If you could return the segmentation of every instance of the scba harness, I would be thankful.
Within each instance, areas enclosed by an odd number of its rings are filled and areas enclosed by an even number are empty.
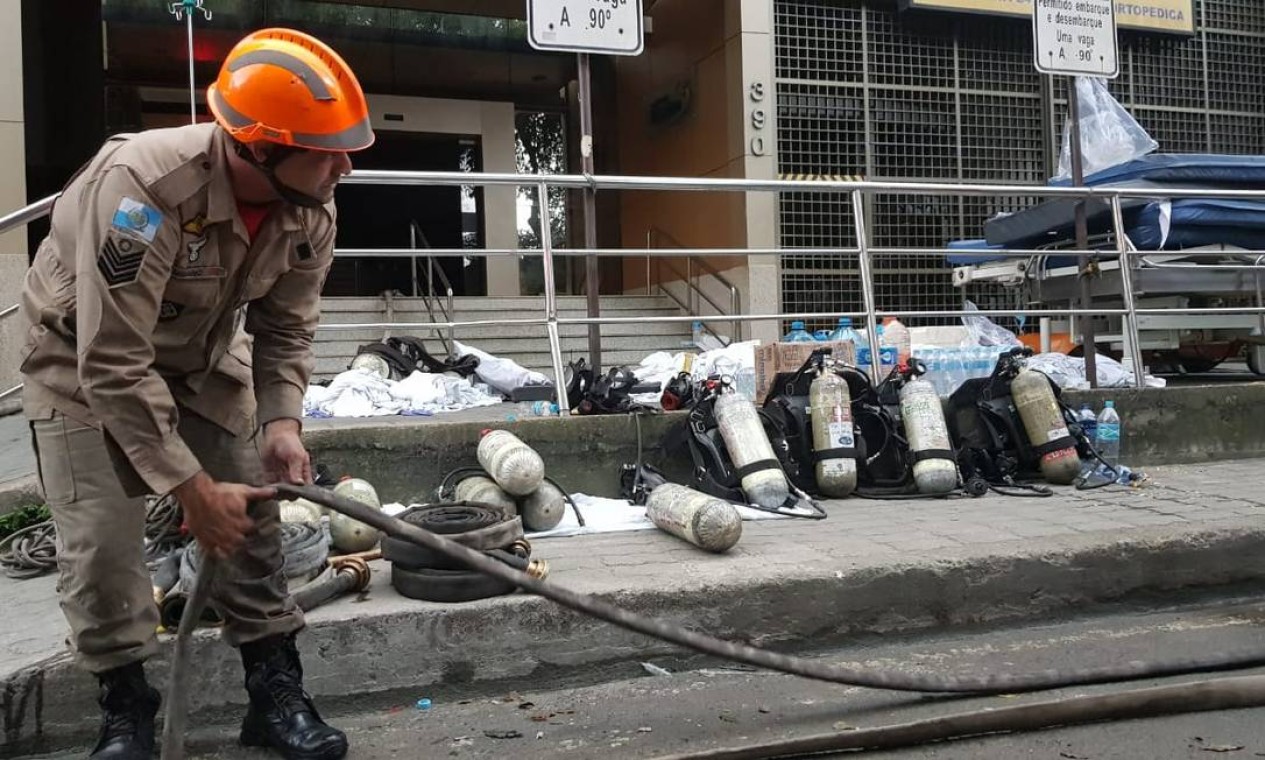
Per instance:
[[[1027,490],[1031,493],[1014,495],[1051,495],[1052,491],[1042,486],[1019,485],[1024,482],[1041,479],[1041,458],[1051,453],[1073,448],[1083,460],[1102,460],[1083,430],[1074,411],[1063,400],[1059,385],[1051,381],[1049,385],[1071,437],[1034,445],[1029,440],[1013,396],[1011,385],[1028,357],[1034,355],[1031,348],[1017,347],[1000,356],[989,377],[968,379],[950,396],[948,422],[959,449],[959,465],[965,477],[982,479],[995,490],[1002,488]],[[1076,485],[1081,489],[1100,487],[1111,482],[1092,484],[1081,478]],[[1103,462],[1113,474],[1116,469]]]
[[[693,464],[691,487],[738,505],[789,516],[823,520],[827,516],[805,491],[798,487],[797,478],[786,468],[798,466],[788,455],[789,449],[784,432],[777,421],[764,410],[757,410],[764,433],[768,438],[775,454],[775,459],[755,461],[743,467],[735,466],[724,442],[716,416],[715,403],[720,394],[733,392],[727,377],[713,376],[705,381],[691,394],[693,402],[686,420],[669,429],[664,438],[664,449],[671,454],[688,453]],[[783,504],[772,510],[750,503],[742,489],[742,479],[755,472],[780,469],[787,478],[791,493]]]

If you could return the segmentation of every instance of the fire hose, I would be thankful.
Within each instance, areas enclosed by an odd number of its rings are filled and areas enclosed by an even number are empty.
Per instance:
[[[952,676],[864,670],[813,661],[723,640],[630,612],[610,603],[531,576],[487,556],[374,509],[316,486],[274,485],[279,495],[311,500],[400,539],[453,558],[476,570],[571,609],[626,629],[706,654],[753,666],[830,683],[898,691],[994,695],[1235,669],[1265,665],[1265,651],[1255,650],[1160,662],[1133,661],[1103,667],[1074,670],[1047,670],[1015,675]],[[204,562],[178,632],[172,666],[162,759],[183,759],[183,732],[188,689],[187,636],[208,600],[208,576],[215,574],[216,562]],[[1202,699],[1208,688],[1201,684],[1228,684],[1229,693],[1246,704],[1265,704],[1265,687],[1241,690],[1234,687],[1244,679],[1166,687],[1186,695],[1184,710],[1204,709]],[[690,757],[768,758],[801,756],[805,750],[792,748],[795,740],[760,747],[761,754],[695,755]],[[1127,704],[1148,700],[1146,690],[1118,694]],[[916,731],[907,734],[905,745],[927,741]],[[1052,709],[1043,712],[1057,722],[1065,720]],[[1084,719],[1100,720],[1111,715],[1098,713]],[[1066,701],[1043,703],[1048,706],[1063,705]]]

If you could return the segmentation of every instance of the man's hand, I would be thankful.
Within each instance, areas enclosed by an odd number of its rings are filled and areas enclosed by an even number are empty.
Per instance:
[[[252,502],[269,500],[275,497],[275,489],[250,486],[241,484],[215,482],[204,470],[173,490],[183,509],[185,521],[202,549],[212,556],[226,557],[239,547],[254,528],[254,522],[246,511]]]
[[[296,485],[306,485],[312,482],[310,456],[302,444],[300,435],[301,427],[297,420],[286,418],[272,421],[265,425],[262,458],[266,474],[271,482],[283,482]]]

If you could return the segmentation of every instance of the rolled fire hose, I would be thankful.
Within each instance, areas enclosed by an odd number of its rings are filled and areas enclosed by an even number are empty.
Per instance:
[[[285,575],[291,588],[297,588],[315,579],[325,565],[328,556],[329,546],[325,533],[320,526],[302,523],[280,523]],[[183,621],[183,611],[189,600],[189,590],[195,582],[201,560],[200,548],[194,541],[184,549],[180,557],[178,579],[173,587],[169,586],[159,599],[157,581],[155,594],[160,610],[160,623],[169,630],[176,629]],[[223,615],[210,604],[200,619],[201,624],[218,625],[223,623]]]
[[[831,683],[899,691],[989,694],[1003,694],[1043,690],[1058,687],[1095,684],[1265,665],[1265,651],[1253,651],[1158,663],[1135,661],[1113,666],[1071,671],[1049,670],[1020,675],[950,676],[862,670],[822,663],[726,641],[627,611],[610,603],[539,580],[456,543],[318,487],[275,484],[278,494],[305,498],[366,523],[390,535],[458,559],[471,568],[508,582],[563,606],[619,626],[700,652],[754,666]],[[162,760],[183,760],[183,734],[188,683],[187,641],[192,625],[206,602],[206,576],[214,573],[215,563],[207,562],[184,612],[189,623],[179,627],[173,661]],[[785,757],[794,755],[780,754],[748,755],[744,757]]]

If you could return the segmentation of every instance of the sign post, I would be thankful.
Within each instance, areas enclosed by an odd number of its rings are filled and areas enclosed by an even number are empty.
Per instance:
[[[1070,154],[1073,186],[1084,187],[1084,171],[1077,76],[1115,78],[1119,73],[1117,25],[1114,0],[1035,0],[1033,23],[1035,67],[1042,73],[1069,76]],[[1092,307],[1091,277],[1098,273],[1097,256],[1080,258],[1080,307],[1086,312],[1079,319],[1086,375],[1092,389],[1097,387],[1095,331],[1090,314]],[[1087,252],[1089,248],[1085,201],[1079,200],[1075,212],[1076,245],[1079,251]]]
[[[586,175],[592,175],[594,168],[590,54],[639,55],[644,47],[644,34],[642,0],[528,0],[527,9],[529,43],[535,50],[576,52],[581,116],[581,170]],[[586,298],[588,318],[600,317],[600,281],[597,257],[590,253],[586,258]],[[596,249],[595,189],[589,187],[584,190],[584,220],[585,248]],[[589,324],[589,360],[595,373],[600,373],[602,368],[600,325]],[[542,234],[550,234],[550,230],[542,230]]]

